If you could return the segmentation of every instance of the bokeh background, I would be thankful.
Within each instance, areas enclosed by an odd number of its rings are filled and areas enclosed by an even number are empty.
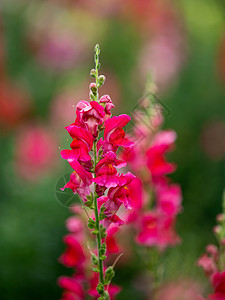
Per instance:
[[[170,115],[165,117],[165,128],[173,128],[178,134],[176,149],[168,158],[179,166],[171,177],[183,187],[183,212],[178,219],[177,229],[183,241],[181,245],[167,251],[162,259],[165,266],[164,281],[191,278],[204,286],[208,285],[202,271],[194,264],[207,243],[215,241],[212,232],[216,216],[221,210],[222,191],[224,187],[225,131],[225,5],[223,0],[170,0],[104,0],[100,1],[88,0],[0,0],[0,157],[0,296],[1,300],[28,299],[59,299],[61,291],[56,282],[58,276],[71,273],[56,261],[64,249],[62,238],[66,231],[64,222],[71,213],[57,198],[55,192],[60,177],[68,172],[67,165],[60,157],[60,149],[69,143],[64,127],[74,121],[74,106],[80,100],[88,98],[89,72],[93,65],[93,47],[98,42],[101,47],[101,71],[108,78],[101,93],[108,93],[117,107],[117,113],[130,113],[143,93],[147,76],[150,73],[158,87],[157,94],[170,111]],[[116,280],[125,287],[118,299],[144,299],[138,290],[139,261],[131,262],[130,268],[118,270]]]

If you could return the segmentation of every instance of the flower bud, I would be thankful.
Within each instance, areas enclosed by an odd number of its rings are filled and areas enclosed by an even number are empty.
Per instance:
[[[97,93],[97,87],[95,83],[91,83],[89,87],[93,94],[96,95]]]
[[[102,103],[106,103],[111,102],[111,99],[109,95],[105,95],[101,97],[99,102]]]
[[[99,263],[98,258],[94,253],[90,254],[92,255],[91,258],[93,265],[96,265],[96,267]]]
[[[90,229],[94,229],[95,227],[95,221],[91,218],[89,218],[88,221],[88,226]]]
[[[104,83],[106,79],[106,77],[104,75],[100,75],[98,78],[98,84],[100,88]]]
[[[96,44],[94,49],[96,53],[96,54],[100,54],[100,48],[99,44]]]
[[[217,222],[221,224],[225,221],[225,215],[223,214],[218,214],[216,218]]]
[[[93,76],[91,77],[96,78],[96,70],[94,69],[93,68],[90,72],[90,76]]]
[[[96,290],[97,288],[97,291],[100,295],[104,293],[104,285],[101,283],[98,284]]]
[[[108,285],[111,281],[114,276],[115,276],[115,272],[112,266],[111,266],[107,268],[105,272],[105,284]]]

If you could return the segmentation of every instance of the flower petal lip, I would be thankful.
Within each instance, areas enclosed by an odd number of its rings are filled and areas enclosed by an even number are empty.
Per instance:
[[[84,168],[79,164],[80,163],[76,161],[72,161],[71,163],[70,161],[70,166],[74,169],[81,179],[85,184],[91,184],[91,182],[92,174],[88,172],[86,172]]]
[[[122,114],[118,116],[115,116],[107,120],[106,119],[105,126],[104,137],[107,141],[111,132],[117,128],[122,128],[127,125],[130,120],[131,120],[130,116],[129,116],[125,114]]]
[[[93,137],[90,132],[89,132],[81,127],[79,127],[73,124],[70,125],[64,128],[68,131],[68,132],[72,138],[75,138],[80,140],[84,142],[87,146],[89,150],[90,151],[93,145]]]
[[[100,172],[103,167],[111,164],[113,166],[117,166],[115,167],[121,168],[126,166],[126,162],[122,161],[123,160],[119,160],[115,157],[117,157],[115,153],[111,151],[109,151],[104,158],[101,159],[96,166],[95,170],[97,175]]]

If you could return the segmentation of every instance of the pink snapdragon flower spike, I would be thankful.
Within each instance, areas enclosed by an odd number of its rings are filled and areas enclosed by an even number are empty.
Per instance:
[[[91,76],[95,78],[95,82],[90,84],[90,102],[86,101],[79,101],[76,107],[76,117],[74,123],[66,127],[66,129],[72,139],[70,146],[71,149],[62,150],[61,153],[62,158],[67,160],[73,171],[68,182],[60,189],[63,191],[68,188],[79,195],[82,201],[85,206],[86,216],[88,216],[88,227],[92,230],[91,232],[96,239],[97,247],[91,249],[88,242],[89,258],[87,251],[83,250],[84,241],[88,236],[81,228],[80,220],[76,218],[72,218],[67,222],[67,226],[71,234],[65,237],[64,243],[68,246],[65,252],[60,258],[60,262],[68,267],[75,268],[75,273],[72,279],[64,279],[59,282],[64,289],[63,300],[70,299],[80,299],[81,292],[79,289],[80,283],[84,289],[86,293],[97,299],[103,300],[114,299],[120,288],[110,283],[114,276],[114,266],[107,267],[105,263],[106,257],[111,253],[118,253],[120,248],[116,242],[116,235],[120,227],[124,222],[119,216],[119,210],[121,206],[128,210],[132,208],[129,187],[129,185],[135,177],[131,172],[124,174],[117,171],[126,166],[126,161],[118,158],[117,151],[119,147],[130,148],[134,145],[126,136],[123,128],[130,121],[130,117],[124,114],[117,117],[112,117],[111,110],[114,106],[111,99],[108,95],[104,95],[99,100],[98,89],[104,82],[106,78],[102,75],[98,76],[99,66],[99,46],[95,46],[95,69],[91,70]],[[94,274],[88,272],[88,268],[91,268],[91,261]],[[71,287],[76,279],[78,281],[73,290]],[[102,136],[105,138],[100,138],[100,131],[104,131]],[[74,294],[76,289],[78,290],[78,295]]]
[[[123,148],[121,158],[127,161],[128,165],[137,177],[130,184],[130,204],[134,208],[126,212],[125,220],[129,225],[134,227],[136,234],[135,241],[140,245],[150,247],[156,247],[160,252],[170,246],[174,246],[181,241],[176,233],[175,228],[177,215],[182,211],[182,196],[180,186],[176,184],[172,184],[170,179],[167,176],[175,170],[175,164],[166,161],[166,154],[174,148],[174,144],[177,136],[175,132],[171,130],[161,130],[163,119],[160,107],[152,102],[152,98],[148,99],[143,99],[138,109],[133,112],[135,119],[135,126],[130,134],[130,140],[134,142],[133,148]]]

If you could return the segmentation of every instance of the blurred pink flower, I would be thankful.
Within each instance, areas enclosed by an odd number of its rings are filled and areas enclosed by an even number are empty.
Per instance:
[[[9,130],[19,125],[26,117],[31,109],[31,105],[30,101],[26,92],[20,88],[16,86],[7,80],[2,78],[0,85],[0,108],[1,106],[0,113],[0,130]]]
[[[92,13],[90,14],[96,14],[97,16],[104,17],[108,17],[106,18],[113,16],[118,15],[121,9],[121,2],[118,0],[96,0],[98,1],[90,0],[77,0],[73,2],[75,3],[77,7],[78,6],[90,12]],[[72,3],[73,1],[73,0],[71,1]]]
[[[152,211],[144,214],[140,219],[140,231],[136,237],[136,241],[140,244],[151,247],[156,246],[160,249],[158,250],[163,250],[167,247],[177,244],[180,240],[175,231],[175,217],[163,214],[157,211]]]
[[[53,170],[57,164],[58,149],[57,148],[57,142],[54,136],[49,129],[42,126],[32,126],[32,125],[24,128],[19,132],[16,138],[15,151],[16,165],[16,169],[19,175],[25,179],[30,181],[34,181],[41,178],[47,173]]]
[[[58,283],[61,288],[67,291],[65,292],[64,292],[62,297],[61,300],[83,300],[85,296],[82,284],[74,277],[61,276],[58,280]]]
[[[27,4],[27,18],[29,31],[28,32],[28,41],[38,61],[44,66],[54,71],[72,70],[85,59],[87,51],[85,51],[91,42],[92,38],[85,30],[85,22],[79,23],[76,10],[72,9],[63,2],[52,1],[44,1],[40,4],[35,2]]]
[[[179,33],[176,28],[168,32],[164,32],[155,34],[144,46],[140,53],[139,71],[141,75],[141,79],[145,81],[149,72],[153,77],[154,81],[159,89],[159,90],[163,90],[167,89],[176,78],[179,72],[184,61],[185,55],[184,47],[182,39],[183,39],[182,33]]]
[[[191,280],[187,279],[188,280],[179,280],[166,284],[165,285],[160,287],[156,300],[204,300],[202,296],[201,295],[202,290],[201,286],[197,283]]]
[[[59,259],[59,261],[63,264],[68,267],[76,267],[80,268],[85,262],[86,259],[85,254],[83,248],[83,246],[80,241],[77,240],[76,235],[73,234],[69,234],[64,237],[64,241],[67,246],[67,248],[65,252],[63,253]]]
[[[213,275],[218,272],[219,253],[218,249],[215,245],[211,245],[211,244],[206,247],[206,254],[203,254],[198,260],[198,266],[202,267],[204,271],[206,276],[210,278],[211,281]]]

